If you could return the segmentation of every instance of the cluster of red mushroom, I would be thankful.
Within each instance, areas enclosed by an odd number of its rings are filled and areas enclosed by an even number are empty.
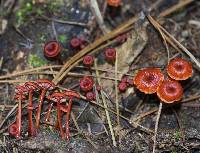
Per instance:
[[[159,68],[146,68],[139,71],[136,75],[133,82],[137,88],[138,89],[146,94],[150,94],[157,93],[157,95],[160,99],[163,102],[168,103],[172,103],[178,101],[182,98],[183,94],[183,90],[182,85],[177,81],[185,80],[191,77],[193,72],[191,63],[181,58],[176,58],[172,60],[168,63],[167,69],[167,73],[169,77],[165,79],[164,75]]]
[[[70,134],[69,129],[70,115],[72,104],[73,97],[74,98],[80,98],[80,96],[77,92],[70,90],[63,91],[61,92],[53,91],[56,87],[54,83],[49,80],[45,79],[41,79],[34,82],[27,82],[24,84],[16,87],[15,95],[15,99],[18,100],[18,108],[16,122],[9,127],[9,131],[10,135],[17,137],[15,138],[19,138],[21,137],[22,117],[22,101],[24,101],[28,98],[28,104],[27,108],[28,112],[28,135],[31,136],[35,136],[37,131],[35,131],[39,128],[41,120],[40,121],[41,112],[44,100],[47,100],[50,104],[47,112],[45,116],[45,119],[44,124],[48,124],[52,124],[48,122],[50,117],[51,110],[52,110],[54,105],[56,105],[57,109],[57,122],[55,126],[57,127],[58,126],[60,130],[61,137],[64,138],[64,133],[62,125],[62,112],[66,113],[66,138],[69,142]],[[32,115],[33,117],[33,111],[36,107],[34,109],[33,102],[33,93],[36,92],[40,92],[40,93],[37,112],[36,113],[36,122],[34,127]],[[68,105],[66,105],[67,97],[69,100]]]
[[[81,78],[79,83],[81,91],[83,91],[85,94],[86,95],[86,99],[90,101],[95,99],[95,94],[93,90],[94,83],[94,79],[93,81],[92,77],[88,76],[83,76],[85,77]]]

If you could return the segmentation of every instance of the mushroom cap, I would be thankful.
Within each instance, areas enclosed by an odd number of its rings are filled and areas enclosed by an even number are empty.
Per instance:
[[[44,54],[46,57],[50,57],[51,58],[55,57],[60,53],[61,49],[61,48],[60,44],[56,41],[49,41],[51,42],[47,42],[44,47]]]
[[[80,39],[75,37],[76,38],[72,38],[70,42],[70,45],[74,48],[79,48],[80,47],[82,42],[81,41]]]
[[[47,79],[39,79],[41,80],[37,80],[37,84],[40,89],[54,90],[53,89],[55,88],[55,84],[51,81]]]
[[[15,93],[18,94],[26,94],[27,92],[27,90],[24,85],[19,85],[15,87]]]
[[[107,61],[114,61],[116,57],[116,49],[114,48],[107,48],[105,51],[105,57]]]
[[[183,89],[181,85],[178,81],[172,80],[166,79],[168,80],[164,80],[160,86],[158,87],[157,94],[158,96],[161,100],[162,101],[166,103],[172,103],[176,101],[178,101],[182,98],[183,94]]]
[[[83,60],[83,64],[87,66],[91,66],[93,64],[94,60],[94,59],[92,55],[88,55],[84,56]]]
[[[22,94],[16,94],[14,98],[14,99],[18,100],[22,99],[20,100],[25,100],[27,98]]]
[[[91,91],[90,91],[86,93],[86,100],[91,101],[95,99],[95,93]]]
[[[88,76],[84,76],[80,81],[79,85],[80,85],[81,90],[85,92],[92,90],[94,83],[94,82],[92,78]]]
[[[121,0],[107,0],[108,5],[115,7],[117,7],[121,4]]]
[[[118,86],[119,90],[122,92],[124,92],[127,88],[127,83],[125,82],[120,82]]]
[[[79,99],[80,98],[80,94],[74,91],[70,90],[67,90],[63,92],[66,96],[71,97],[75,97]]]
[[[16,136],[18,132],[17,128],[17,124],[16,123],[12,123],[14,124],[10,125],[8,129],[9,135],[14,136]]]
[[[156,93],[157,89],[164,79],[164,76],[159,68],[146,68],[141,70],[136,74],[136,75],[133,81],[134,85],[135,83],[136,88],[140,90],[140,91],[145,93],[146,94],[151,94]]]
[[[191,63],[181,58],[176,58],[172,60],[171,60],[168,65],[167,68],[167,72],[170,77],[175,80],[185,80],[192,76],[192,72],[193,72]]]
[[[24,85],[24,86],[28,91],[35,90],[39,87],[38,86],[37,83],[33,82],[26,82]]]
[[[57,101],[61,102],[59,103],[66,102],[66,95],[63,93],[59,92],[56,92],[52,93],[52,94],[47,96],[47,99],[52,100],[50,101],[59,102]]]

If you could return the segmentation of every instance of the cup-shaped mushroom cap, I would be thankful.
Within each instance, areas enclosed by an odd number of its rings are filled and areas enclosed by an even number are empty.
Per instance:
[[[176,58],[172,60],[171,60],[168,65],[167,68],[167,72],[170,77],[175,80],[185,80],[192,76],[192,72],[193,72],[191,63],[181,58]]]
[[[121,0],[107,0],[108,5],[115,7],[117,7],[121,4]]]
[[[41,80],[37,80],[37,84],[40,89],[54,90],[53,89],[55,88],[55,84],[51,81],[47,79],[39,79]]]
[[[25,86],[22,85],[22,86],[19,85],[15,87],[15,93],[18,94],[26,94],[27,92],[27,88],[26,90]]]
[[[10,125],[8,129],[9,135],[14,136],[16,136],[18,132],[17,128],[17,124],[16,123],[12,123],[14,124]]]
[[[26,98],[24,95],[20,94],[16,94],[14,98],[16,100],[25,100]]]
[[[66,102],[66,95],[63,93],[59,92],[56,92],[52,93],[52,94],[47,96],[47,100],[48,99],[54,102],[59,102],[57,101],[61,102],[59,103]]]
[[[65,92],[64,90],[64,94],[69,97],[75,97],[79,99],[80,98],[80,94],[74,91],[70,90],[66,90]]]
[[[84,76],[80,81],[79,85],[80,85],[81,90],[85,92],[92,90],[94,83],[94,82],[92,78],[88,76]]]
[[[24,86],[28,91],[32,90],[36,90],[38,87],[37,83],[33,82],[26,82],[24,85]]]
[[[146,68],[141,70],[136,74],[136,75],[133,81],[137,89],[138,89],[142,92],[146,93],[147,94],[151,94],[156,93],[157,89],[164,79],[164,76],[159,68]]]
[[[178,101],[182,98],[183,94],[183,89],[181,85],[178,81],[172,80],[166,79],[168,80],[164,80],[160,86],[158,87],[157,94],[158,96],[161,100],[162,101],[166,103],[172,103],[176,101]]]
[[[60,53],[61,49],[61,48],[60,44],[56,41],[49,41],[51,42],[47,42],[44,47],[44,55],[47,57],[51,58],[55,57]]]

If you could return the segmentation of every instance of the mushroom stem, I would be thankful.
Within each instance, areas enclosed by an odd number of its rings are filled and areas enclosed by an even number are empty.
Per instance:
[[[45,95],[47,91],[46,89],[43,89],[41,94],[39,98],[38,111],[37,109],[36,120],[36,128],[38,129],[39,128],[40,118],[40,117],[42,106],[44,99]]]
[[[45,120],[44,118],[45,122],[44,120],[45,124],[49,121],[49,120],[52,108],[53,108],[53,103],[50,103],[49,108],[48,106],[48,110],[45,116]]]
[[[16,122],[17,126],[17,131],[16,138],[20,138],[21,134],[21,126],[22,122],[21,124],[22,109],[22,97],[21,95],[18,101],[18,107],[17,118]]]
[[[69,102],[67,108],[66,121],[66,138],[69,143],[70,137],[70,131],[69,127],[70,123],[70,114],[72,106],[72,97],[70,97]]]
[[[58,125],[60,130],[61,138],[64,139],[64,132],[62,126],[62,121],[61,117],[62,115],[61,110],[60,106],[61,108],[60,104],[60,100],[58,100],[57,105],[57,117]]]
[[[29,93],[29,104],[27,110],[28,108],[28,134],[29,136],[33,136],[37,133],[35,133],[35,129],[33,123],[32,115],[33,107],[33,90],[30,90]]]

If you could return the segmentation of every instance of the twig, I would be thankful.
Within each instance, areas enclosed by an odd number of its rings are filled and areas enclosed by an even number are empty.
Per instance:
[[[159,17],[165,17],[173,13],[179,9],[189,4],[195,0],[182,0],[177,4],[164,11],[160,13]]]
[[[103,16],[102,18],[101,12],[99,8],[98,4],[96,0],[89,0],[89,3],[91,10],[95,16],[96,19],[99,26],[99,27],[103,33],[104,34],[108,33],[109,31],[105,25],[104,23]]]
[[[116,148],[117,145],[115,137],[114,132],[112,125],[111,120],[109,113],[107,109],[108,108],[105,97],[101,89],[100,91],[101,95],[103,104],[106,109],[105,110],[107,120],[111,134],[112,139],[113,143],[113,144]],[[101,86],[101,80],[97,77],[99,76],[99,72],[96,70],[97,81],[100,86]],[[95,59],[94,66],[95,64],[95,68],[97,68],[97,63]]]
[[[117,119],[117,123],[119,127],[120,125],[120,121],[119,112],[119,108],[118,93],[118,82],[117,77],[118,77],[117,73],[118,67],[117,69],[118,63],[118,55],[116,51],[115,65],[115,101],[116,105]]]
[[[80,26],[87,27],[87,24],[78,22],[68,21],[61,20],[57,19],[50,18],[46,16],[42,15],[41,14],[42,19],[46,19],[47,20],[52,21],[63,24],[67,24],[71,25]]]
[[[154,138],[153,149],[152,153],[155,153],[156,149],[157,139],[157,134],[159,121],[161,113],[162,107],[162,102],[160,102],[157,116],[155,126],[154,134]]]

